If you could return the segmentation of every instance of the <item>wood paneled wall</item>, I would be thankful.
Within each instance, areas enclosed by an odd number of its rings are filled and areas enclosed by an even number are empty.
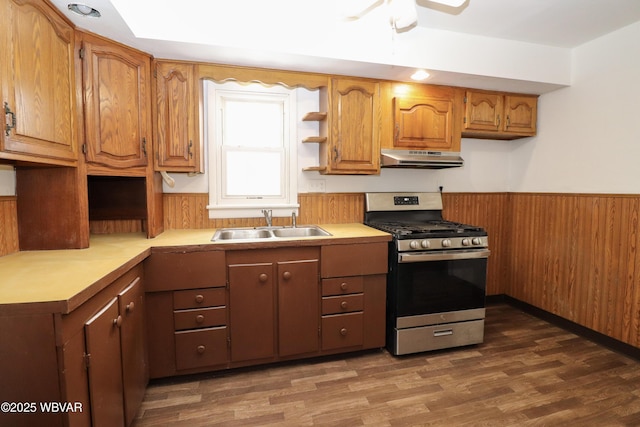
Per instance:
[[[14,196],[0,196],[0,256],[11,254],[19,251],[19,241],[17,215],[17,198]]]

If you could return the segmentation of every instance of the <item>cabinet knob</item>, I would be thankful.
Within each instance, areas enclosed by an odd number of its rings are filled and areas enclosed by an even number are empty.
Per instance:
[[[348,304],[346,301],[342,301],[340,304],[341,308],[343,309],[347,309],[348,305]]]
[[[267,281],[268,279],[268,275],[264,273],[263,273],[259,275],[259,281],[263,283]]]
[[[125,309],[127,313],[129,313],[133,312],[135,306],[134,302],[129,302],[131,303],[127,304]]]
[[[343,282],[342,284],[341,282],[340,289],[344,291],[348,289],[348,284],[345,282]]]
[[[123,320],[121,315],[117,315],[119,316],[117,318],[113,320],[113,325],[118,328],[121,327]]]
[[[342,336],[346,336],[348,331],[347,330],[346,328],[342,328],[340,331],[340,333]]]
[[[200,294],[198,294],[197,296],[196,294],[195,301],[197,303],[202,303],[204,300],[204,296]]]
[[[286,280],[288,280],[292,277],[292,273],[288,271],[285,271],[283,274],[283,278]]]
[[[197,347],[197,353],[202,354],[205,352],[206,348],[204,345],[200,345],[198,346]]]
[[[196,323],[200,323],[199,324],[204,322],[204,315],[200,315],[202,314],[198,315],[197,315],[195,319]]]

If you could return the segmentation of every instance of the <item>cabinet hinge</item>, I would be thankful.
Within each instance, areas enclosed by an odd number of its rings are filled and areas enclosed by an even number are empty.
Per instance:
[[[153,77],[156,78],[157,78],[157,68],[154,68],[153,73]]]
[[[231,345],[231,338],[229,337],[227,337],[227,344],[229,348]]]
[[[318,335],[320,338],[321,334],[321,327],[318,327]]]
[[[467,96],[464,96],[463,99],[463,103],[467,103],[468,101]]]
[[[91,355],[88,353],[84,353],[83,355],[83,359],[85,367],[85,369],[88,369],[90,366],[90,361]]]
[[[79,51],[79,57],[80,59],[84,59],[85,53],[85,52],[84,48],[80,48]]]
[[[88,144],[84,143],[82,145],[82,150],[83,154],[87,154],[87,145]]]
[[[463,119],[463,123],[465,123],[466,125],[467,121],[466,117],[465,116]]]

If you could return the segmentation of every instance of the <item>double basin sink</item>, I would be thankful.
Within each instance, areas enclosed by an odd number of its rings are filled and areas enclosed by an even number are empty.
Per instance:
[[[258,240],[267,239],[290,238],[302,237],[325,236],[332,236],[329,232],[317,226],[302,226],[298,227],[265,227],[243,228],[223,228],[216,231],[211,240],[213,241],[230,240]]]

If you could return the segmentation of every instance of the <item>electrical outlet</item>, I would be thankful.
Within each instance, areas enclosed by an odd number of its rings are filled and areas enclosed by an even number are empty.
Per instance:
[[[313,180],[309,180],[308,187],[308,191],[314,193],[322,193],[326,192],[326,180],[322,179],[315,179]]]

